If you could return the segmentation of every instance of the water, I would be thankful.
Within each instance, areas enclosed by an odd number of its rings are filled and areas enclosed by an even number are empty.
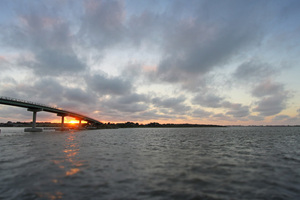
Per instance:
[[[1,128],[0,141],[0,199],[148,199],[188,199],[192,200],[203,199],[300,199],[300,127],[233,127],[231,128],[179,128],[126,129],[59,132],[51,131],[40,133],[25,133],[19,128]]]

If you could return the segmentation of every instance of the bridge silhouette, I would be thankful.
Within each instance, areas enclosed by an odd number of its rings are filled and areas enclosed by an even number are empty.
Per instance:
[[[25,132],[40,132],[43,130],[40,128],[36,128],[36,122],[37,112],[43,111],[47,112],[54,113],[61,117],[61,130],[66,130],[64,127],[64,117],[68,116],[76,119],[79,120],[79,128],[81,128],[81,122],[82,120],[94,125],[98,125],[103,124],[99,121],[84,115],[75,112],[69,111],[63,109],[42,104],[24,100],[13,98],[0,96],[0,104],[8,105],[13,106],[25,108],[27,108],[27,111],[33,112],[32,128],[25,128]]]

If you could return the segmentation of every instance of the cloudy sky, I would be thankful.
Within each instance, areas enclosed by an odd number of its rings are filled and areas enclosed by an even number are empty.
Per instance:
[[[300,0],[294,0],[142,0],[68,0],[20,1],[1,0],[0,8],[0,95],[38,102],[85,114],[103,122],[121,122],[132,121],[142,123],[154,122],[167,123],[232,124],[252,125],[269,124],[300,124]],[[0,122],[15,121],[30,121],[33,115],[22,108],[0,105]],[[37,120],[57,122],[61,119],[53,114],[40,112]]]

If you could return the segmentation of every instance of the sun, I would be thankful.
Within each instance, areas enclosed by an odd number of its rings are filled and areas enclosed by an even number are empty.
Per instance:
[[[69,122],[69,123],[73,124],[80,123],[78,121],[72,120],[70,121]]]

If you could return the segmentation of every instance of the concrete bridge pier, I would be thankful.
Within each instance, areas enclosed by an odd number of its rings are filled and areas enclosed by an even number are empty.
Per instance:
[[[75,118],[76,121],[77,119],[79,123],[78,124],[77,129],[80,130],[82,129],[82,120],[84,119],[76,117]]]
[[[82,129],[82,119],[79,119],[79,122],[78,129]]]
[[[61,116],[61,129],[59,130],[63,131],[70,130],[68,128],[64,127],[64,117],[67,116],[68,116],[68,114],[64,114],[58,113],[57,116]]]
[[[36,118],[37,112],[44,110],[42,109],[32,108],[28,108],[27,111],[29,111],[33,112],[32,128],[26,128],[25,127],[24,132],[41,132],[44,130],[41,128],[36,128]]]

